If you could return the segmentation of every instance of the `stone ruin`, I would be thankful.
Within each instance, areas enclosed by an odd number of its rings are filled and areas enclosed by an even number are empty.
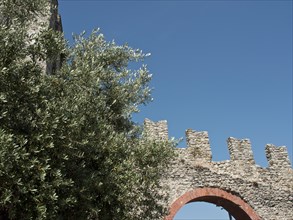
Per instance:
[[[216,162],[212,161],[212,154],[209,142],[208,132],[204,131],[194,131],[189,128],[186,132],[187,148],[176,148],[176,158],[170,162],[170,167],[168,172],[163,175],[162,182],[167,188],[166,189],[170,196],[169,202],[170,212],[166,219],[169,220],[173,219],[177,211],[184,205],[189,202],[200,201],[209,202],[223,207],[237,220],[252,220],[256,219],[271,220],[293,220],[293,170],[290,163],[287,150],[284,146],[279,147],[268,144],[265,149],[269,167],[265,168],[256,165],[254,159],[250,141],[247,139],[238,139],[230,137],[227,141],[231,160]],[[144,123],[145,131],[149,138],[160,140],[168,140],[168,134],[167,121],[152,122],[147,118]]]

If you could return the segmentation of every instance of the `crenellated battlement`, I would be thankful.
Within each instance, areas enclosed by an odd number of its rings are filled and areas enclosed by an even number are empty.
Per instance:
[[[187,129],[186,133],[187,151],[193,156],[195,160],[202,160],[207,162],[211,162],[212,158],[212,154],[208,135],[208,131],[195,131],[191,129]],[[243,165],[241,166],[249,165],[255,165],[255,160],[254,160],[250,139],[237,139],[232,137],[228,137],[227,143],[231,161],[237,161]],[[282,170],[286,169],[291,168],[291,165],[286,147],[277,147],[269,143],[266,147],[266,155],[270,169],[277,169]],[[147,132],[148,137],[153,139],[164,140],[168,139],[168,132],[167,121],[162,121],[154,122],[148,119],[145,119],[144,123],[145,129],[146,134]]]

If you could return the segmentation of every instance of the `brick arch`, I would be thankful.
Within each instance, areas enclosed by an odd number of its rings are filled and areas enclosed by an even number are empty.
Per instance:
[[[261,219],[257,214],[252,208],[252,207],[237,196],[218,188],[198,188],[191,191],[187,192],[181,196],[171,205],[169,215],[164,220],[172,220],[181,207],[188,203],[197,201],[206,202],[212,203],[222,207],[228,211],[236,220],[259,220]]]

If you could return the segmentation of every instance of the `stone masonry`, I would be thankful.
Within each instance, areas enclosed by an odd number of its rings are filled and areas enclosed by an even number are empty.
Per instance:
[[[56,31],[62,32],[63,30],[62,24],[61,17],[58,12],[58,1],[56,0],[48,0],[47,2],[46,9],[47,13],[43,13],[38,16],[36,21],[34,21],[30,24],[29,33],[31,35],[36,35],[44,29],[52,29]],[[45,62],[39,64],[43,67],[44,71],[48,74],[52,74],[57,70],[61,68],[61,64],[62,60],[61,55],[56,59],[54,60],[48,60]]]
[[[161,182],[168,187],[170,214],[166,219],[171,220],[179,209],[186,203],[194,201],[203,201],[213,203],[226,209],[235,219],[240,220],[260,219],[265,220],[293,220],[293,171],[289,159],[286,147],[278,147],[271,145],[266,145],[266,156],[269,164],[268,168],[263,168],[255,164],[250,142],[247,138],[242,140],[230,137],[227,141],[231,160],[216,162],[211,161],[212,156],[207,132],[199,132],[188,129],[186,132],[187,148],[176,148],[176,159],[170,162],[170,167],[169,172],[164,175]],[[167,121],[153,122],[146,118],[145,123],[146,134],[151,134],[152,138],[164,139],[168,138]]]

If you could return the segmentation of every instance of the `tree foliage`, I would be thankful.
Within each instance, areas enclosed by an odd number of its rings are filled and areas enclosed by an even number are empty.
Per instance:
[[[129,69],[129,63],[143,61],[146,56],[142,51],[133,49],[126,45],[119,46],[113,42],[107,42],[99,31],[94,31],[88,38],[83,34],[76,36],[73,46],[69,47],[60,33],[44,28],[33,34],[29,30],[36,17],[44,15],[49,7],[44,7],[48,2],[44,0],[3,0],[0,4],[1,18],[0,41],[0,163],[0,216],[9,219],[100,219],[104,220],[127,219],[159,219],[166,211],[164,204],[166,197],[161,192],[160,178],[173,154],[171,142],[153,142],[143,136],[140,127],[132,122],[131,115],[139,111],[138,106],[150,102],[150,91],[149,84],[151,76],[146,66],[142,65],[140,69]],[[65,57],[62,69],[51,75],[45,74],[43,65],[48,59],[62,53]]]

